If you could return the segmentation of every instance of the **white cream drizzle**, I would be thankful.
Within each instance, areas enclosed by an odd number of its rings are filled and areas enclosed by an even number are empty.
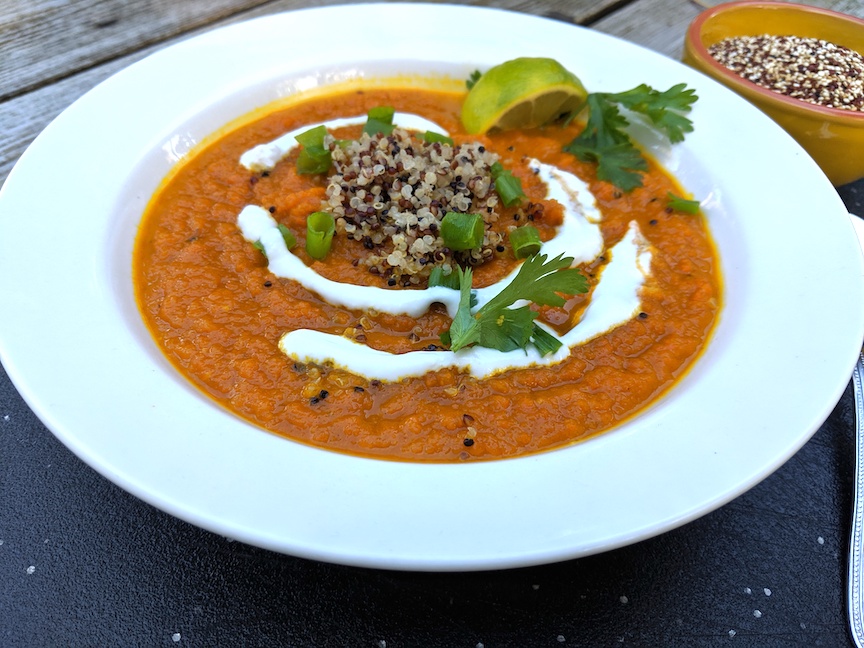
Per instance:
[[[570,355],[572,347],[582,344],[628,321],[638,314],[641,306],[640,291],[650,267],[651,251],[636,223],[632,221],[625,236],[607,254],[612,258],[604,270],[581,322],[560,338],[563,344],[555,354],[543,356],[532,346],[508,352],[476,346],[457,351],[417,351],[395,354],[373,349],[342,336],[306,329],[301,329],[284,334],[278,343],[282,352],[300,362],[331,363],[352,373],[383,381],[395,381],[448,367],[469,371],[475,378],[484,378],[510,369],[559,363]]]
[[[270,142],[258,145],[248,150],[241,155],[240,160],[241,165],[255,173],[271,170],[277,163],[291,152],[298,144],[295,137],[318,125],[323,125],[330,130],[347,126],[363,124],[368,120],[366,115],[352,117],[332,119],[319,124],[309,124],[291,131]],[[409,130],[422,132],[431,131],[444,135],[449,134],[438,125],[416,114],[398,112],[394,114],[393,123],[402,128]]]
[[[459,299],[458,291],[442,287],[435,287],[422,290],[391,290],[370,286],[355,286],[328,279],[320,275],[289,252],[275,221],[268,211],[258,206],[249,205],[242,210],[236,221],[245,239],[251,242],[260,241],[268,257],[269,270],[277,276],[297,281],[331,304],[357,310],[374,310],[394,315],[405,314],[416,317],[426,312],[433,302],[443,303],[451,317],[455,315]],[[531,165],[540,169],[541,178],[548,179],[549,197],[556,199],[565,207],[563,221],[553,238],[543,243],[542,252],[552,258],[560,254],[574,257],[573,266],[590,261],[602,253],[604,245],[599,225],[602,216],[589,189],[578,177],[532,159]],[[476,290],[477,308],[488,302],[506,286],[518,272],[518,268],[509,275],[489,286]]]
[[[514,368],[556,364],[570,355],[571,349],[611,330],[637,316],[641,306],[640,291],[650,273],[651,249],[635,222],[631,223],[625,235],[606,255],[610,257],[580,322],[560,338],[563,346],[555,353],[542,357],[534,347],[507,352],[477,346],[457,351],[417,351],[395,354],[373,349],[342,336],[306,329],[287,332],[278,342],[283,353],[301,362],[329,363],[370,379],[395,381],[448,367],[469,371],[474,377],[483,378]],[[273,217],[263,208],[250,204],[239,213],[237,224],[246,240],[261,243],[267,255],[269,271],[280,277],[295,280],[331,304],[355,310],[368,310],[419,317],[435,302],[442,303],[452,318],[458,309],[459,292],[442,286],[419,290],[394,290],[341,283],[321,276],[289,251]],[[573,266],[593,260],[604,251],[604,243],[599,225],[603,217],[587,185],[575,175],[531,158],[529,165],[548,186],[547,198],[556,200],[564,206],[563,220],[554,237],[542,245],[542,252],[552,258],[560,254],[574,257]],[[307,130],[308,126],[246,152],[244,165],[253,170],[265,170],[265,164],[276,164],[295,144],[294,135]],[[500,292],[515,276],[518,269],[494,284],[475,290],[478,309]],[[415,130],[441,130],[439,126],[429,123],[408,125],[403,117],[398,125]],[[324,122],[330,128],[365,122],[364,117]]]

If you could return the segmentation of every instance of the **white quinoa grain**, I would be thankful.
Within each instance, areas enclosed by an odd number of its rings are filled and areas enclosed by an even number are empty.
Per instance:
[[[177,633],[172,634],[172,641],[175,642],[175,643],[180,641],[181,639],[181,635],[179,632]]]
[[[757,609],[753,611],[753,616],[756,618],[761,618],[762,616],[762,612],[759,610]]]
[[[26,572],[28,575],[32,575],[36,570],[35,566],[32,565],[26,568]]]

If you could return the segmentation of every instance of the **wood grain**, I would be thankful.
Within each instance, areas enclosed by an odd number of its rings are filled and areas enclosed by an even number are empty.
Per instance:
[[[673,58],[680,59],[686,30],[690,22],[704,9],[719,4],[719,0],[640,0],[629,4],[591,24],[592,28],[644,46]],[[821,7],[864,18],[864,3],[860,0],[810,0],[796,3]]]
[[[15,0],[0,15],[0,92],[0,100],[12,97],[105,62],[264,3],[267,0],[185,0],[178,2],[163,0],[86,0],[74,2],[59,2],[55,0],[36,0],[31,2]]]
[[[156,33],[156,28],[146,27],[146,15],[166,6],[164,0],[131,0],[127,3],[79,0],[79,22],[92,26],[78,29],[79,34],[88,33],[97,43],[78,47],[66,36],[54,34],[62,16],[69,13],[63,2],[39,0],[31,5],[24,0],[15,0],[13,6],[20,6],[20,11],[0,10],[0,89],[6,78],[15,80],[17,74],[25,75],[23,61],[29,56],[44,75],[39,79],[28,72],[32,89],[0,102],[0,182],[4,181],[13,165],[36,135],[65,108],[101,81],[147,55],[181,40],[217,27],[256,17],[310,6],[309,0],[280,0],[265,3],[248,0],[220,0],[209,7],[208,0],[182,3],[197,6],[203,13],[190,18],[191,10],[185,9],[187,32],[147,45],[142,34],[143,24],[150,33]],[[539,15],[575,23],[589,22],[615,4],[615,0],[542,0],[477,0],[466,4],[489,6]],[[35,25],[44,36],[43,53],[37,57],[34,37],[21,44],[13,43],[3,32],[10,29],[16,21]],[[125,18],[105,27],[104,34],[94,27],[95,5],[123,4]],[[66,75],[57,72],[48,77],[52,61],[63,60],[77,61],[78,69],[65,65]],[[180,17],[175,17],[171,29],[166,17],[150,16],[165,34],[179,25]],[[214,20],[218,6],[224,14],[230,4],[235,10],[226,17]],[[338,0],[318,0],[316,6],[345,3]],[[109,8],[99,8],[99,15],[111,21]],[[43,11],[44,15],[37,19],[34,14]],[[112,30],[126,31],[120,36]],[[203,27],[197,25],[209,20]]]
[[[336,4],[337,0],[310,1],[306,0],[273,1],[263,0],[184,0],[178,3],[167,0],[78,0],[72,3],[54,0],[15,0],[0,13],[0,102],[87,69],[130,54],[157,43],[167,43],[177,36],[191,32],[201,27],[225,24],[233,18],[312,6]],[[475,0],[463,4],[488,5],[583,23],[607,9],[615,0],[596,2],[589,0],[498,0]]]

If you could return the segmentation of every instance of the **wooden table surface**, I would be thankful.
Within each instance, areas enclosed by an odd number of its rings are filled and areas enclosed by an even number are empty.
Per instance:
[[[844,601],[846,537],[851,503],[852,415],[850,390],[814,438],[775,475],[725,507],[663,536],[599,556],[541,567],[477,574],[410,574],[342,567],[272,553],[210,534],[153,509],[102,478],[63,447],[36,418],[0,370],[0,646],[396,646],[748,646],[848,646]],[[0,6],[0,183],[35,136],[60,112],[97,83],[152,52],[215,27],[276,12],[337,3],[326,0],[5,0]],[[481,0],[467,4],[502,8],[587,26],[678,58],[687,24],[709,3],[684,0]],[[862,209],[863,184],[859,182],[838,190],[850,209]],[[864,17],[862,0],[809,2]]]

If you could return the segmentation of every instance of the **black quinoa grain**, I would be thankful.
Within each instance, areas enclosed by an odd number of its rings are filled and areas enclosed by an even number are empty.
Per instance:
[[[474,439],[470,438],[464,438],[463,441],[463,445],[467,447],[469,447],[473,446],[475,442]]]
[[[268,288],[272,286],[272,281],[268,280],[263,283],[264,287],[268,287]]]

